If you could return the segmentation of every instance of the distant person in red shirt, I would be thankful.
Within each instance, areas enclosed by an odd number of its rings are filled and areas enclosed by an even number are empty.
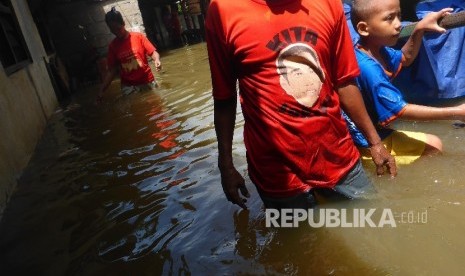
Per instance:
[[[120,71],[121,87],[122,93],[126,95],[134,91],[149,90],[158,86],[151,69],[148,63],[147,56],[150,56],[153,60],[157,71],[161,71],[161,65],[160,56],[155,47],[143,34],[136,32],[130,32],[125,29],[125,23],[121,14],[113,7],[105,16],[105,20],[111,32],[116,36],[110,44],[108,50],[107,61],[108,67],[108,71],[103,80],[103,82],[97,97],[98,102],[102,100],[103,94],[111,83],[116,74]]]

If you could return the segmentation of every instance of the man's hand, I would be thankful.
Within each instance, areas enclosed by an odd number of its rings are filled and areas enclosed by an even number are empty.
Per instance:
[[[389,154],[387,150],[384,146],[382,142],[379,142],[369,147],[370,151],[372,158],[372,159],[376,166],[376,171],[378,176],[383,175],[385,171],[383,166],[386,166],[388,173],[392,176],[390,177],[395,177],[397,174],[397,170],[396,163],[394,157],[390,154]]]
[[[225,194],[227,199],[234,204],[240,205],[239,206],[244,209],[247,209],[247,206],[245,205],[246,199],[240,196],[238,190],[240,190],[241,194],[249,199],[250,195],[245,185],[245,180],[240,174],[234,167],[229,167],[231,168],[220,169],[221,173],[221,183]]]

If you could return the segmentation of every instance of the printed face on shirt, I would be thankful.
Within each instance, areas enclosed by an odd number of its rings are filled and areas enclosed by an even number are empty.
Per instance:
[[[281,87],[285,90],[287,94],[293,97],[296,101],[305,106],[312,107],[319,97],[324,78],[316,53],[310,46],[300,43],[290,45],[282,50],[278,56],[277,65],[278,74],[280,75],[280,81]]]

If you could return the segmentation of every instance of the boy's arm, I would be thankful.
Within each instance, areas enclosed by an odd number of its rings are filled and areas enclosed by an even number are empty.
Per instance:
[[[426,15],[422,20],[418,22],[412,34],[402,48],[403,56],[404,54],[403,66],[408,66],[412,64],[418,54],[420,47],[422,43],[422,39],[425,31],[437,32],[442,33],[446,32],[446,30],[438,25],[438,20],[450,13],[454,9],[450,8],[445,8],[438,12],[432,12]]]
[[[103,96],[103,94],[107,89],[112,82],[114,78],[117,74],[118,72],[118,68],[115,66],[108,68],[108,70],[105,75],[101,86],[97,95],[96,102],[97,103],[98,103],[102,102]]]
[[[153,60],[155,65],[156,71],[160,71],[162,66],[161,65],[160,57],[159,53],[155,50],[154,50],[151,56],[152,60]]]
[[[386,166],[389,173],[392,177],[396,176],[397,170],[394,158],[388,153],[381,140],[366,110],[360,91],[354,82],[349,82],[338,88],[338,92],[342,108],[355,124],[360,131],[361,131],[368,141],[373,161],[377,168],[377,174],[381,176],[384,172],[384,166]]]
[[[399,116],[403,119],[410,120],[424,120],[422,121],[431,120],[465,120],[465,103],[455,107],[434,107],[412,104],[407,104],[405,107],[403,113]]]

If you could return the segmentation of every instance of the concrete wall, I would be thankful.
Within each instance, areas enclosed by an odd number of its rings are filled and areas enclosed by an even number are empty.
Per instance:
[[[16,0],[12,3],[33,62],[26,67],[8,76],[6,75],[2,65],[0,63],[0,215],[4,209],[5,205],[15,186],[18,178],[27,164],[42,133],[47,121],[57,106],[57,101],[45,63],[46,54],[35,24],[30,13],[26,0]]]

